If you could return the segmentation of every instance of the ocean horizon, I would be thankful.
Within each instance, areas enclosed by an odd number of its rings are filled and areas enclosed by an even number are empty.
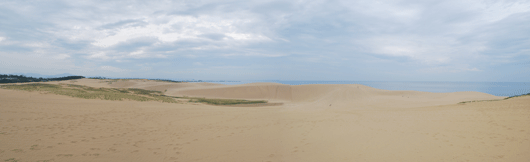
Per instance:
[[[513,96],[526,94],[530,93],[530,82],[443,82],[427,81],[429,82],[421,81],[292,81],[270,80],[254,80],[252,81],[224,82],[208,82],[211,83],[215,83],[229,85],[235,85],[260,82],[268,82],[285,84],[290,85],[320,84],[359,84],[369,86],[375,88],[387,90],[406,90],[430,92],[443,93],[452,92],[473,91],[491,94],[497,96]]]

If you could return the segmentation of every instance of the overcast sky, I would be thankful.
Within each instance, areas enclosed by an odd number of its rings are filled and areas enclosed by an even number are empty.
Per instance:
[[[341,80],[364,81],[511,81],[530,82],[530,1],[475,1],[451,0],[357,1],[347,0],[317,1],[252,1],[246,0],[220,1],[216,0],[210,1],[193,0],[187,1],[108,1],[24,1],[0,0],[0,73],[38,73],[48,75],[64,73],[88,76],[221,80]]]

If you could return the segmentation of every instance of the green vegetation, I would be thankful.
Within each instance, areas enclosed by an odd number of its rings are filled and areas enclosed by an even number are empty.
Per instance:
[[[496,99],[494,100],[480,100],[466,101],[460,102],[457,104],[462,104],[476,102],[484,102],[495,101],[499,101],[504,99]]]
[[[6,162],[18,162],[18,160],[14,158],[10,158],[10,159],[3,160]]]
[[[49,162],[53,160],[51,160],[39,160],[36,162]]]
[[[55,156],[60,156],[69,157],[73,156],[73,154],[59,154]]]
[[[267,103],[267,101],[261,100],[253,101],[245,100],[227,99],[215,99],[197,98],[187,98],[190,99],[189,102],[197,102],[209,104],[216,105],[227,105],[246,104],[254,104]]]
[[[530,96],[530,93],[528,93],[526,94],[513,96],[507,97],[503,99],[487,100],[480,100],[466,101],[458,103],[461,104],[476,102],[485,102],[494,101],[498,101],[505,100],[517,97],[528,96]]]
[[[69,84],[65,86],[66,85],[59,85],[36,83],[31,84],[11,85],[4,85],[0,86],[0,88],[17,90],[34,91],[38,91],[68,96],[79,98],[90,99],[117,100],[151,101],[156,101],[172,103],[176,103],[176,101],[171,97],[163,95],[158,91],[154,91],[135,89],[128,89],[106,88],[95,88],[86,86]]]
[[[512,96],[505,98],[505,100],[508,99],[518,97],[526,96],[530,96],[530,93],[528,93],[526,94],[519,95],[513,96]]]
[[[55,81],[59,81],[77,79],[81,79],[86,77],[80,76],[72,76],[53,78],[38,78],[28,77],[21,75],[6,75],[0,74],[0,83],[15,83],[34,82],[40,82]]]
[[[155,101],[171,103],[178,103],[174,98],[186,99],[190,102],[210,104],[213,105],[226,105],[249,104],[262,104],[268,102],[264,100],[256,100],[256,101],[232,99],[212,99],[193,97],[177,97],[167,96],[159,91],[131,88],[127,89],[121,88],[97,88],[80,85],[70,84],[63,84],[57,85],[53,84],[33,83],[28,84],[23,84],[17,85],[11,84],[5,85],[1,85],[0,88],[7,89],[30,91],[36,91],[79,98],[90,99],[117,100],[121,101],[123,100],[146,101]]]
[[[154,93],[161,94],[161,92],[159,91],[148,90],[142,89],[130,88],[127,90],[134,92],[136,94],[146,95],[150,95]]]
[[[17,152],[25,152],[21,149],[14,149],[10,151]]]
[[[141,80],[141,79],[157,81],[164,82],[169,82],[180,83],[184,81],[178,81],[167,79],[154,79],[138,78],[113,78],[115,79],[111,78],[109,78],[98,76],[100,77],[89,77],[89,79],[93,79],[108,80],[116,80],[114,81],[121,80]]]
[[[38,145],[32,145],[30,148],[30,150],[39,150],[39,149]]]

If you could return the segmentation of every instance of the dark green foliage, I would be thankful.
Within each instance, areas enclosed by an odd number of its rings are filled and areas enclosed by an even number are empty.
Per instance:
[[[495,101],[506,100],[512,98],[526,96],[530,96],[530,93],[528,93],[526,94],[518,95],[507,97],[503,99],[489,100],[482,100],[466,101],[458,103],[460,104],[464,104],[466,103],[477,102],[491,101]]]
[[[530,96],[530,93],[525,94],[519,95],[511,96],[504,99],[508,99],[516,97],[526,96]]]
[[[126,89],[110,88],[97,88],[73,84],[63,85],[36,83],[32,83],[30,84],[25,84],[15,85],[11,84],[5,85],[1,85],[0,88],[17,90],[34,91],[38,91],[74,97],[78,98],[91,99],[116,100],[124,100],[147,101],[155,101],[173,103],[178,102],[173,98],[189,99],[189,102],[197,102],[215,105],[225,105],[248,104],[256,104],[267,103],[267,101],[261,100],[255,101],[231,99],[212,99],[192,97],[176,97],[163,95],[160,91],[149,90],[133,88]]]
[[[226,105],[245,104],[253,104],[266,103],[268,102],[263,100],[253,101],[245,100],[227,99],[215,99],[197,98],[190,98],[189,102],[198,102],[215,105]]]
[[[184,81],[178,81],[166,79],[154,79],[138,78],[110,78],[98,76],[99,77],[89,77],[89,79],[93,79],[110,80],[131,80],[135,79],[138,80],[142,79],[158,81],[169,82],[180,83]]]
[[[108,78],[99,76],[97,77],[89,77],[89,79],[99,79],[103,80],[106,79],[110,79]]]
[[[0,83],[15,83],[34,82],[38,82],[57,81],[70,80],[77,79],[81,79],[86,77],[80,76],[72,76],[53,78],[38,78],[28,77],[21,75],[6,75],[0,74]]]
[[[118,92],[125,93],[129,93],[129,91],[121,89],[117,89]]]
[[[138,93],[131,94],[128,90],[123,89],[109,88],[95,88],[86,86],[70,84],[66,86],[56,85],[52,84],[32,83],[33,84],[10,85],[4,85],[0,86],[0,88],[9,89],[31,91],[41,91],[60,95],[64,95],[78,98],[93,99],[116,100],[124,100],[147,101],[158,101],[162,102],[177,103],[172,97],[158,95],[159,91],[153,91],[137,89],[134,90],[140,92],[144,95],[138,95]]]
[[[159,91],[150,90],[140,89],[134,88],[130,88],[127,90],[134,92],[135,94],[150,95],[153,93],[156,93],[161,94],[161,92]]]

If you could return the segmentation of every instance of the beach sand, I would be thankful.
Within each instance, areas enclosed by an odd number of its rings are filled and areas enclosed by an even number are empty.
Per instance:
[[[349,85],[303,85],[293,86],[274,83],[256,83],[232,86],[208,83],[176,83],[141,80],[119,81],[115,82],[90,79],[81,79],[74,81],[48,82],[54,84],[63,83],[112,88],[139,88],[162,91],[167,95],[215,98],[232,98],[254,100],[267,100],[272,103],[283,103],[278,106],[245,107],[217,106],[194,103],[170,103],[82,99],[43,93],[0,89],[0,161],[171,161],[190,162],[194,161],[215,162],[274,162],[375,161],[530,161],[530,97],[517,97],[506,100],[475,102],[462,104],[458,102],[476,100],[492,100],[504,98],[477,92],[435,93],[412,91],[388,91],[355,84]]]

